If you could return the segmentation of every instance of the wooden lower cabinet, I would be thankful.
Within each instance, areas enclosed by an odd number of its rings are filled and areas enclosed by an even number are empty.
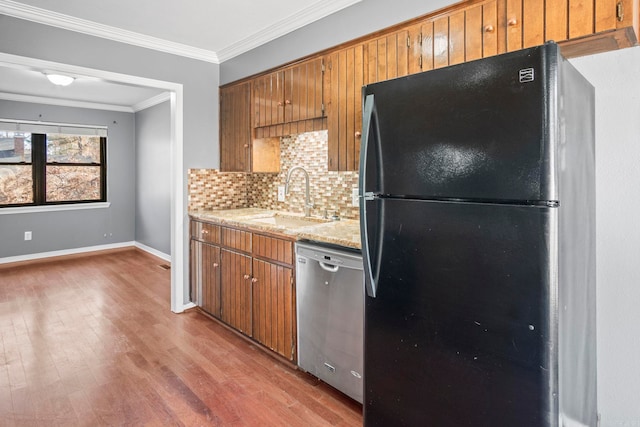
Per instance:
[[[220,318],[220,310],[221,306],[220,297],[220,247],[192,239],[190,247],[190,292],[191,300],[197,304],[204,310],[215,317]]]
[[[290,360],[295,360],[296,353],[295,304],[295,297],[293,281],[293,269],[291,268],[267,262],[257,259],[253,259],[253,338],[267,347]]]
[[[252,336],[251,305],[251,289],[252,285],[251,266],[251,257],[246,255],[223,249],[222,248],[221,253],[221,320],[248,336]]]
[[[293,241],[231,227],[224,227],[192,220],[192,238],[190,248],[190,283],[191,299],[203,310],[292,362],[297,361],[296,330],[295,280]],[[196,239],[204,234],[210,236],[214,233],[201,233],[201,229],[220,228],[219,244],[215,245]]]

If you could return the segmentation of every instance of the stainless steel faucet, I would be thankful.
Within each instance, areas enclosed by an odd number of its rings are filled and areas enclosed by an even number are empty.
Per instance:
[[[285,194],[289,194],[289,189],[291,176],[294,171],[299,170],[303,172],[305,176],[305,202],[304,209],[305,217],[310,217],[310,209],[314,207],[314,204],[310,200],[310,196],[309,175],[307,171],[303,167],[299,166],[295,166],[290,169],[287,176],[285,183]]]

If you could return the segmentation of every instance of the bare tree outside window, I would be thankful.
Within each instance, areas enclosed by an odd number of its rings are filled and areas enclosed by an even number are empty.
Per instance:
[[[8,131],[0,129],[0,207],[7,206],[36,205],[58,203],[101,201],[106,200],[106,168],[104,164],[106,145],[106,137],[53,133],[43,134]]]
[[[5,131],[0,130],[0,205],[13,204],[27,204],[33,202],[33,184],[31,158],[31,133]]]
[[[46,201],[97,200],[101,198],[100,137],[93,136],[54,134],[47,134],[46,195]]]

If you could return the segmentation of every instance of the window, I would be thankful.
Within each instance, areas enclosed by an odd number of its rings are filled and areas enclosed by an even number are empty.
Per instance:
[[[46,125],[10,124],[0,121],[0,207],[96,202],[106,201],[106,129],[82,128]]]

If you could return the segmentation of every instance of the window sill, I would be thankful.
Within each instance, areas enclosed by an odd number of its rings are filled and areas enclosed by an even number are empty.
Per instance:
[[[34,213],[49,212],[75,210],[95,209],[110,208],[110,202],[97,202],[95,203],[67,204],[61,205],[34,206],[22,207],[14,207],[0,208],[0,215],[11,214],[19,214]]]

